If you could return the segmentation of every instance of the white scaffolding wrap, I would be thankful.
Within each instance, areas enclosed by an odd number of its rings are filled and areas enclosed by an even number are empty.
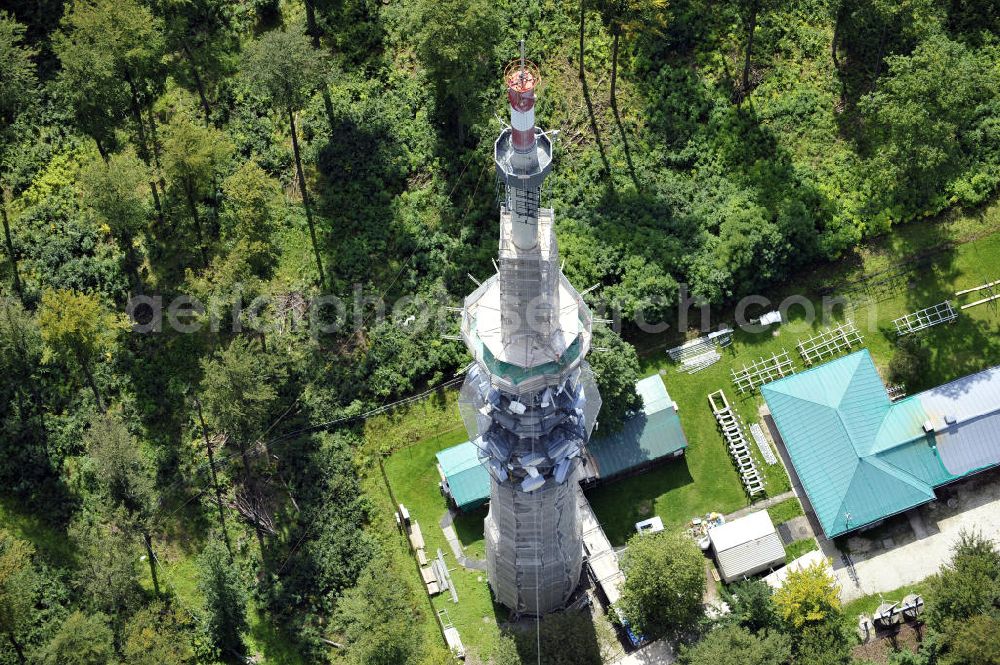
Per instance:
[[[583,544],[575,494],[582,456],[602,404],[593,374],[585,360],[591,341],[592,314],[579,293],[561,273],[552,210],[540,207],[541,186],[551,167],[551,141],[536,129],[525,135],[527,114],[513,108],[514,129],[505,129],[495,143],[495,163],[503,194],[501,198],[498,271],[465,299],[462,315],[462,336],[475,359],[460,393],[459,408],[470,437],[491,477],[490,508],[485,523],[488,578],[496,600],[520,615],[541,615],[563,607],[579,584],[583,560]],[[529,102],[539,75],[535,70],[524,76],[515,68],[507,74],[512,104]]]

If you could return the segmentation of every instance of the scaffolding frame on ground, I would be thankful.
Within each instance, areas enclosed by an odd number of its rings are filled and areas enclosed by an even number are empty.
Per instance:
[[[1000,286],[1000,280],[996,280],[988,283],[967,289],[957,291],[955,295],[959,296],[963,295],[977,291],[988,289],[992,291],[995,287]]]
[[[778,461],[764,434],[760,423],[752,423],[749,427],[751,434],[764,461],[769,465],[775,465]]]
[[[997,299],[1000,299],[1000,293],[997,293],[997,287],[1000,286],[1000,279],[978,286],[956,292],[956,297],[975,292],[985,290],[988,296],[975,301],[961,306],[960,309],[963,310],[983,304],[988,303],[995,307]]]
[[[697,372],[714,364],[720,360],[722,356],[717,350],[712,349],[704,353],[694,356],[686,358],[680,362],[679,370],[689,374]]]
[[[709,403],[728,448],[730,455],[736,466],[747,494],[752,497],[765,491],[765,482],[763,477],[756,467],[749,444],[744,434],[742,420],[731,408],[722,389],[708,395]]]
[[[769,358],[762,357],[757,361],[752,361],[749,365],[745,365],[739,370],[731,369],[732,381],[740,394],[751,393],[762,385],[794,373],[794,365],[787,351],[783,349],[780,353],[776,352]]]
[[[732,341],[733,330],[729,328],[723,328],[709,334],[687,342],[674,348],[668,349],[667,353],[673,362],[680,364],[679,370],[688,373],[694,373],[711,365],[721,359],[720,349],[730,345]]]
[[[895,319],[892,323],[896,326],[897,335],[901,337],[910,334],[944,323],[954,321],[958,316],[950,301],[942,302]]]
[[[814,336],[798,343],[797,349],[804,362],[808,366],[823,359],[851,349],[855,345],[862,346],[863,339],[852,319],[848,319],[839,326],[826,328]]]

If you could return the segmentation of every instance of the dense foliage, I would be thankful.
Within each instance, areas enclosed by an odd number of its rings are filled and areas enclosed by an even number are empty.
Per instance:
[[[655,534],[637,534],[631,538],[622,560],[622,568],[626,578],[619,603],[620,610],[634,631],[653,639],[661,637],[681,634],[696,627],[703,613],[702,600],[706,583],[704,557],[692,539],[685,533],[663,531]]]
[[[279,0],[9,0],[0,12],[0,371],[0,514],[13,516],[0,541],[0,662],[207,663],[253,657],[280,644],[286,660],[438,665],[443,658],[438,638],[410,630],[430,615],[409,566],[385,540],[384,513],[365,489],[389,443],[364,441],[359,427],[363,413],[449,381],[468,362],[450,306],[493,269],[497,231],[491,149],[505,101],[497,79],[523,36],[544,77],[537,110],[541,126],[562,129],[543,203],[554,206],[565,272],[599,317],[621,322],[624,335],[669,321],[681,287],[716,304],[773,284],[803,266],[839,257],[892,225],[989,200],[1000,186],[1000,10],[994,0],[587,1]],[[738,625],[727,633],[750,651],[783,654],[787,643],[766,633],[784,629],[794,659],[836,663],[843,653],[829,606],[802,613],[749,588],[735,595]],[[685,563],[684,574],[626,592],[636,625],[658,634],[697,623],[695,557],[677,541],[674,563],[649,556],[649,570]],[[640,370],[633,348],[602,327],[591,358],[606,401],[601,427],[613,428],[639,403],[631,387]],[[995,633],[990,615],[949,630],[941,619],[940,653],[958,663],[961,645]],[[983,607],[992,571],[954,565],[979,580],[932,612],[970,612]],[[922,354],[916,347],[892,372],[909,383]],[[681,582],[687,603],[661,602]]]

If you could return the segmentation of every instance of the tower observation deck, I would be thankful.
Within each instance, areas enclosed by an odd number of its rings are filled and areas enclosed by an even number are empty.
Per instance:
[[[585,357],[591,345],[592,316],[581,296],[561,272],[552,209],[541,207],[541,187],[552,166],[552,141],[535,126],[535,97],[540,81],[538,68],[526,60],[522,57],[508,66],[504,75],[512,125],[501,132],[494,145],[496,169],[503,193],[500,208],[499,270],[464,300],[461,335],[475,359],[460,393],[460,407],[467,430],[491,476],[490,510],[484,523],[489,583],[497,600],[519,615],[540,615],[563,607],[579,583],[584,549],[574,490],[581,458],[602,403]]]

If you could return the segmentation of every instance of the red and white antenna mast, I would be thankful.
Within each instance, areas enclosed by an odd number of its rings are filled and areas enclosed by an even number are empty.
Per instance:
[[[508,90],[512,131],[511,144],[517,152],[533,152],[535,144],[535,91],[540,81],[539,69],[525,58],[525,42],[520,40],[520,59],[513,62],[506,68],[505,79]]]

